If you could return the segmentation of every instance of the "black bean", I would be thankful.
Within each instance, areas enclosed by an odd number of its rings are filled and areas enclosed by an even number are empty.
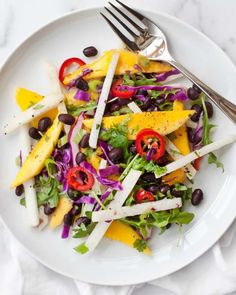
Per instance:
[[[162,167],[168,164],[169,162],[168,154],[167,156],[166,154],[164,155],[160,158],[157,160],[157,164]]]
[[[68,226],[71,226],[73,223],[74,217],[71,213],[70,211],[69,213],[65,214],[64,219],[64,224]]]
[[[194,134],[195,135],[194,129],[188,127],[187,130],[188,138],[191,143],[195,142],[194,141],[194,136],[195,138]]]
[[[98,51],[94,46],[90,46],[85,48],[84,47],[83,53],[86,57],[90,57],[95,56],[97,55]]]
[[[75,82],[75,87],[76,87],[81,90],[86,91],[87,91],[89,90],[89,86],[87,81],[80,77],[81,78],[76,79]]]
[[[163,185],[162,185],[160,189],[160,192],[165,195],[166,195],[169,190],[170,190],[170,186],[167,184]]]
[[[205,102],[207,112],[208,118],[211,118],[212,117],[214,112],[213,110],[213,106],[210,102],[206,101],[208,102]]]
[[[37,140],[38,140],[42,137],[41,136],[37,128],[33,127],[30,127],[29,130],[29,136],[34,139]]]
[[[71,200],[72,199],[74,201],[78,200],[80,198],[81,194],[81,193],[77,191],[70,188],[67,190],[67,194]]]
[[[149,98],[148,98],[141,107],[141,109],[145,111],[150,107],[151,107],[152,103],[152,100]]]
[[[194,88],[192,87],[188,89],[187,92],[188,97],[192,100],[196,100],[199,96],[199,92],[195,90],[197,89]]]
[[[152,185],[148,187],[147,186],[147,190],[152,193],[155,194],[158,192],[159,188],[160,187],[156,185]]]
[[[81,204],[79,205],[74,205],[70,212],[73,216],[75,216],[81,213],[82,205]]]
[[[86,155],[84,153],[80,152],[78,152],[76,156],[75,160],[78,165],[82,162],[85,161],[86,157]]]
[[[194,122],[200,121],[199,120],[202,110],[202,107],[200,105],[196,104],[194,104],[191,108],[191,110],[195,110],[195,112],[191,117],[190,119]]]
[[[66,135],[65,131],[63,129],[60,134],[59,138],[64,137],[62,136]]]
[[[156,178],[154,174],[155,173],[149,172],[145,172],[147,173],[142,174],[141,178],[143,181],[150,182],[156,182]]]
[[[40,119],[38,123],[38,130],[42,132],[45,132],[52,124],[52,120],[48,117],[44,117]]]
[[[192,88],[200,94],[201,92],[201,90],[197,85],[193,84]]]
[[[123,156],[123,152],[122,148],[113,148],[113,150],[112,148],[110,152],[109,150],[108,156],[112,162],[117,163]]]
[[[115,101],[121,106],[122,106],[126,105],[132,101],[131,99],[123,99],[119,98]]]
[[[112,113],[116,111],[120,110],[121,106],[116,102],[112,103],[110,103],[109,106],[109,111]]]
[[[59,121],[60,121],[65,124],[68,125],[73,125],[75,121],[75,119],[72,115],[68,114],[60,114],[58,117]]]
[[[133,143],[129,148],[129,152],[134,155],[137,154],[137,150],[135,145]]]
[[[85,148],[88,147],[90,134],[89,135],[88,133],[84,135],[81,140],[79,144],[79,145],[81,148]]]
[[[149,93],[145,90],[141,89],[139,89],[136,94],[137,95],[142,95],[146,97],[148,94]]]
[[[15,188],[15,193],[17,196],[21,196],[22,195],[24,191],[24,187],[23,184],[20,185]]]
[[[185,192],[177,190],[174,186],[172,187],[171,188],[171,194],[175,197],[182,197],[184,193]]]
[[[192,205],[196,206],[200,204],[203,199],[203,193],[201,189],[195,189],[192,194],[192,196],[191,201]]]
[[[45,215],[49,215],[53,213],[56,208],[56,207],[51,208],[49,205],[50,204],[45,204],[44,207],[44,211]]]

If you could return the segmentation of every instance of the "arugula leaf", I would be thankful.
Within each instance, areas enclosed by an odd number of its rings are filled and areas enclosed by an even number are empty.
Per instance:
[[[67,104],[67,109],[68,113],[74,116],[79,116],[81,112],[83,112],[95,109],[97,106],[96,102],[94,101],[90,101],[92,102],[88,102],[86,105],[82,106],[68,105]]]
[[[208,158],[208,163],[211,164],[215,164],[217,168],[221,168],[223,173],[224,171],[224,166],[222,162],[218,161],[217,157],[214,153],[210,152],[212,153],[209,153]]]
[[[126,72],[123,76],[123,83],[121,84],[125,85],[134,86],[135,84],[135,80],[132,80],[128,74]],[[135,79],[135,76],[132,77]]]
[[[59,200],[59,196],[62,191],[62,186],[59,182],[56,176],[56,164],[53,158],[48,158],[45,162],[45,166],[47,170],[48,176],[40,176],[36,178],[36,180],[35,187],[37,196],[38,206],[48,203],[50,206],[52,208],[57,206]]]
[[[85,242],[79,245],[74,248],[75,251],[81,254],[84,254],[88,252],[89,250],[87,246],[85,244]]]
[[[153,162],[154,161],[147,161],[143,158],[140,157],[136,159],[135,160],[132,165],[132,168],[136,170],[144,171],[144,170],[148,172],[153,172],[155,175],[157,177],[166,172],[166,167],[161,167]]]
[[[74,229],[75,234],[74,232],[73,238],[82,238],[88,236],[92,232],[95,227],[96,223],[90,223],[87,227],[82,223],[79,227]]]
[[[147,247],[147,242],[144,240],[140,239],[136,239],[134,243],[133,242],[133,247],[137,249],[139,252],[143,252]]]
[[[112,146],[116,148],[122,148],[124,152],[125,157],[126,159],[129,155],[128,150],[129,143],[128,138],[128,122],[129,118],[126,119],[128,120],[124,120],[121,124],[113,126],[113,127],[105,131],[102,131],[100,134],[100,138],[105,141],[109,143]]]

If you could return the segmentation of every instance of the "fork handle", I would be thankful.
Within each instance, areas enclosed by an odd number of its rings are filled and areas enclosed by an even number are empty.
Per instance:
[[[235,124],[236,122],[236,105],[226,99],[208,86],[199,79],[193,74],[189,71],[183,66],[175,60],[171,59],[172,60],[168,60],[168,61],[173,67],[177,69],[186,77],[193,83],[199,87],[210,99],[214,104],[224,112],[226,116],[228,116]]]

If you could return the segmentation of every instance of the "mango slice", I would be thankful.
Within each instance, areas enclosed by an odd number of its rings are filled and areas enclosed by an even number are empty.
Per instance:
[[[182,155],[186,155],[190,153],[190,150],[188,138],[187,129],[186,125],[182,125],[181,127],[177,129],[174,133],[174,137],[172,140],[173,144],[179,149]],[[173,109],[175,111],[180,111],[184,110],[184,106],[182,102],[177,100],[175,102],[174,100]]]
[[[170,71],[172,68],[171,66],[163,63],[158,62],[150,61],[145,57],[132,52],[127,50],[119,49],[118,51],[120,55],[118,63],[116,68],[115,75],[121,75],[128,71],[132,73],[136,73],[139,71],[133,66],[138,64],[142,68],[143,72],[150,73],[155,72],[153,73],[158,73]],[[107,71],[113,54],[115,50],[113,49],[108,51],[107,51],[97,60],[90,64],[87,64],[81,67],[73,73],[66,76],[63,82],[67,86],[71,81],[75,79],[81,74],[84,69],[91,69],[94,71],[89,74],[83,77],[87,80],[94,78],[98,78],[106,76]]]
[[[66,214],[72,209],[72,205],[71,201],[67,198],[65,197],[61,197],[59,200],[57,207],[53,213],[51,218],[50,223],[49,225],[51,229],[53,229],[57,227],[62,224],[65,213]]]
[[[149,112],[135,113],[126,115],[112,116],[103,118],[102,123],[103,128],[108,129],[116,125],[120,124],[126,120],[128,120],[128,140],[135,140],[138,132],[142,129],[146,128],[150,128],[156,131],[162,135],[166,135],[174,131],[184,124],[188,120],[190,116],[194,114],[194,111],[190,110],[183,111],[173,111],[153,112]],[[86,129],[91,129],[93,121],[93,119],[87,119],[83,122]]]
[[[41,139],[40,139],[24,162],[22,166],[15,179],[11,185],[12,188],[17,186],[21,184],[39,174],[43,167],[46,159],[50,156],[54,149],[54,147],[58,140],[63,124],[56,118],[53,123],[53,124],[47,131]]]
[[[162,177],[162,181],[166,184],[170,185],[170,186],[175,184],[178,183],[184,183],[186,180],[186,175],[184,171],[185,170],[181,168],[177,170],[170,173],[169,174]]]
[[[17,88],[16,93],[16,102],[23,112],[24,111],[33,105],[41,101],[44,97],[44,96],[30,90],[23,88]],[[55,108],[38,117],[31,122],[31,126],[36,127],[36,129],[38,125],[38,121],[43,117],[48,117],[52,119],[52,121],[55,119],[58,113],[58,110]]]
[[[138,239],[142,239],[141,238],[136,231],[133,230],[130,226],[125,224],[118,221],[113,221],[111,225],[109,227],[104,236],[113,240],[118,241],[127,245],[131,247],[133,247],[134,242]],[[149,255],[153,254],[152,253],[150,249],[150,248],[147,247],[142,253]]]

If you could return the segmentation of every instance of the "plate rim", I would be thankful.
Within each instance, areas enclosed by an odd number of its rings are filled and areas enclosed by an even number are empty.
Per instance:
[[[29,255],[41,263],[48,268],[66,277],[77,280],[80,280],[84,282],[89,283],[100,285],[115,286],[127,286],[125,285],[144,283],[169,275],[185,267],[194,261],[205,253],[220,239],[230,226],[233,222],[235,218],[232,213],[232,217],[228,218],[227,223],[224,227],[224,229],[221,234],[216,235],[207,246],[203,247],[204,249],[192,256],[192,258],[182,264],[177,266],[172,267],[171,271],[167,271],[159,276],[154,274],[153,276],[148,279],[147,278],[133,282],[121,282],[116,280],[108,283],[105,281],[93,279],[86,280],[80,279],[78,277],[70,275],[66,273],[61,270],[58,270],[39,257],[35,254],[25,245],[17,238],[13,232],[8,226],[5,220],[4,220],[0,214],[0,218],[6,229],[10,232],[12,236]],[[79,8],[73,11],[65,13],[62,15],[54,18],[38,28],[16,45],[8,54],[4,60],[0,68],[0,75],[7,68],[8,64],[13,56],[20,50],[22,46],[41,31],[45,29],[49,26],[54,24],[59,21],[66,19],[68,17],[85,12],[83,13],[97,11],[104,8],[100,5],[94,5],[93,7],[83,8]],[[159,15],[167,19],[169,19],[180,24],[189,29],[203,38],[215,48],[228,62],[234,72],[236,73],[236,66],[229,56],[223,50],[220,46],[219,46],[210,38],[196,28],[180,19],[165,12],[153,11],[150,9],[142,9],[138,8],[137,10],[145,14],[152,13],[158,16]]]

